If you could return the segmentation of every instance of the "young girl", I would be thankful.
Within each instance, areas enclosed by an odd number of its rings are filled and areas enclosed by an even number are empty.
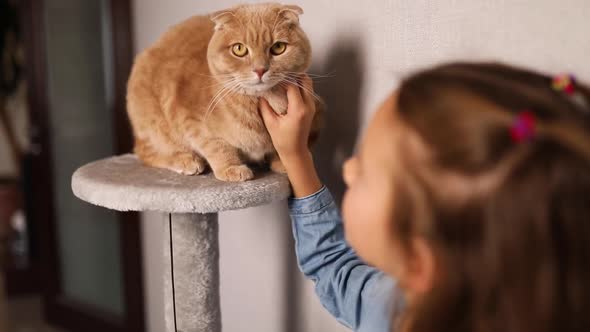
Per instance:
[[[289,203],[298,260],[302,271],[315,282],[317,293],[323,304],[339,321],[356,331],[468,332],[590,331],[590,124],[590,91],[567,76],[554,78],[499,64],[470,64],[459,63],[441,66],[409,76],[376,112],[356,155],[344,164],[344,179],[349,188],[343,200],[344,233],[340,215],[328,189],[319,181],[306,143],[313,112],[311,81],[305,77],[301,90],[292,86],[287,89],[289,103],[287,115],[277,116],[263,99],[259,110],[287,171],[295,194]]]

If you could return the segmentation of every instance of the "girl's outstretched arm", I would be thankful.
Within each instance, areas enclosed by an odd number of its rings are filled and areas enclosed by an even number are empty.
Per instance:
[[[382,272],[364,263],[347,244],[344,237],[343,227],[338,209],[327,187],[322,187],[318,192],[306,197],[289,199],[289,208],[292,220],[292,227],[296,245],[296,253],[299,266],[303,273],[315,283],[315,291],[324,307],[340,322],[355,331],[391,331],[391,318],[402,306],[400,290],[396,288],[396,283]]]
[[[394,282],[383,273],[364,263],[346,243],[340,213],[328,189],[322,186],[314,166],[312,157],[307,147],[309,131],[315,110],[315,105],[309,93],[302,93],[296,86],[287,87],[288,107],[286,115],[277,115],[263,99],[260,104],[260,112],[277,152],[285,167],[293,189],[294,197],[289,200],[289,206],[296,245],[296,254],[300,268],[307,277],[314,281],[316,292],[325,308],[340,322],[356,331],[390,331],[391,317],[401,306],[401,293]],[[306,76],[302,82],[305,91],[312,91],[311,81]]]

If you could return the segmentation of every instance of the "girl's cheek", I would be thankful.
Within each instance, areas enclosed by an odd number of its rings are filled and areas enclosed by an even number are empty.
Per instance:
[[[374,212],[371,207],[372,205],[368,194],[366,185],[358,180],[353,186],[347,190],[343,199],[343,210],[344,232],[346,240],[359,256],[368,263],[381,268],[383,259],[382,242],[383,233],[376,222]]]
[[[366,206],[365,198],[363,192],[362,184],[357,181],[351,186],[348,188],[343,198],[343,220],[345,227],[345,235],[350,242],[356,242],[355,239],[360,231],[362,231],[362,225],[366,222],[364,214]]]
[[[351,227],[351,225],[357,221],[358,207],[358,198],[357,188],[353,185],[348,187],[343,197],[342,207],[343,217],[343,222],[346,228],[345,232],[348,237],[348,232],[352,232]]]
[[[350,201],[351,189],[352,188],[348,187],[345,192],[343,196],[342,207],[343,223],[345,224],[347,223],[349,218],[350,218],[349,214],[351,210],[352,209],[348,206],[351,204]]]
[[[355,210],[353,206],[354,202],[354,194],[355,189],[352,169],[353,165],[353,159],[351,158],[344,163],[342,172],[344,181],[347,187],[343,197],[342,205],[342,209],[343,221],[346,224],[349,219],[352,218],[351,212]]]
[[[356,225],[358,221],[356,214],[356,209],[354,205],[354,199],[353,192],[349,188],[345,194],[343,198],[342,213],[343,217],[344,233],[346,241],[353,248],[358,251],[357,240],[355,235],[356,229]]]

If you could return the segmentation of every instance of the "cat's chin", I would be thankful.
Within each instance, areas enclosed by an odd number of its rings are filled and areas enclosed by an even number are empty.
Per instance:
[[[277,83],[262,83],[260,84],[251,85],[245,86],[241,86],[242,93],[246,95],[254,96],[259,97],[264,95],[268,93],[271,89],[277,85]]]
[[[287,109],[287,99],[286,92],[282,89],[278,89],[278,83],[264,83],[248,86],[242,86],[241,88],[243,93],[250,96],[257,97],[264,97],[268,102],[273,110],[278,114],[285,114]]]

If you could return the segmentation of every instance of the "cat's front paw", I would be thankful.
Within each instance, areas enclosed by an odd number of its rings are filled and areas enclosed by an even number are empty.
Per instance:
[[[180,174],[187,175],[191,175],[200,174],[204,172],[207,165],[204,159],[192,153],[178,153],[171,158],[171,162],[170,169]]]
[[[236,182],[241,182],[249,180],[254,178],[254,174],[252,170],[248,166],[244,165],[233,165],[235,166],[230,166],[223,170],[215,173],[216,178],[223,181]]]

